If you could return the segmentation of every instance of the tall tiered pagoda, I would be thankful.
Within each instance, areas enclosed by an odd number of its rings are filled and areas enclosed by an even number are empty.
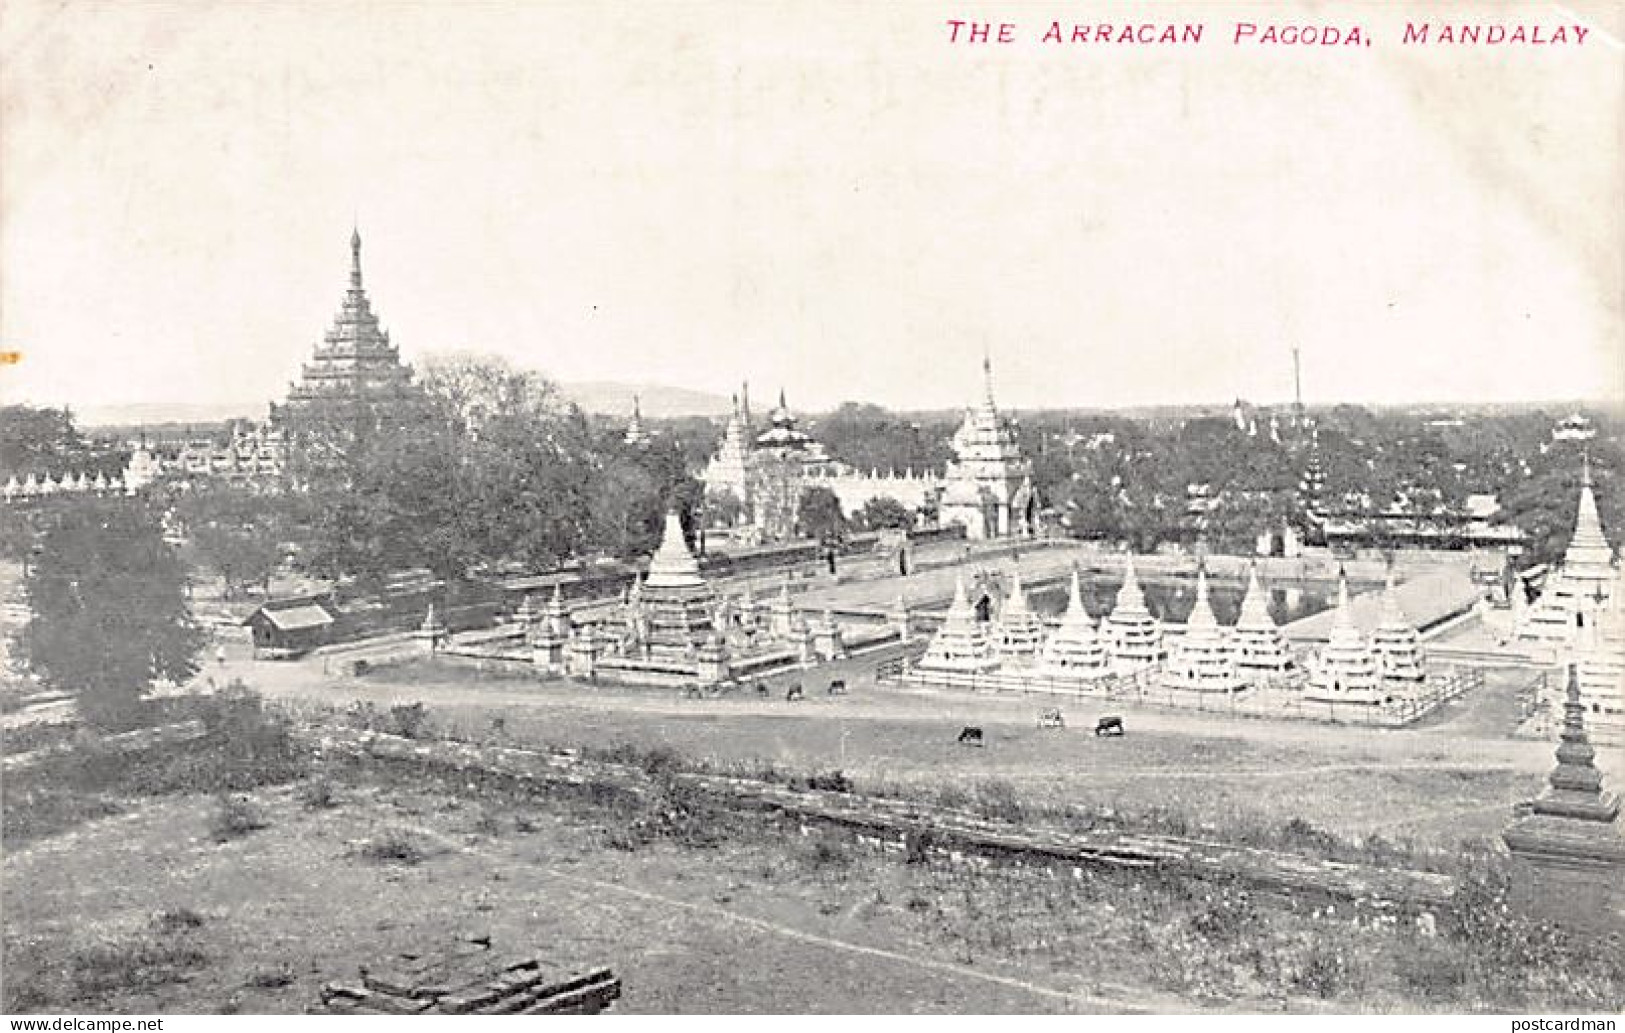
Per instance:
[[[412,368],[401,363],[399,353],[373,311],[363,286],[360,234],[354,230],[351,240],[351,264],[349,284],[336,319],[301,370],[300,380],[291,386],[285,404],[271,407],[272,424],[294,439],[306,438],[320,428],[337,428],[356,433],[409,425],[424,414],[423,394],[413,380]]]
[[[1233,635],[1237,665],[1245,671],[1264,671],[1280,673],[1292,665],[1292,658],[1280,629],[1269,612],[1267,599],[1258,579],[1256,565],[1249,570],[1249,578]]]
[[[645,629],[645,643],[650,657],[675,659],[689,656],[713,635],[714,592],[700,574],[698,563],[686,544],[680,520],[675,510],[667,510],[662,541],[651,559],[647,576],[642,583],[637,603]]]
[[[1195,603],[1186,624],[1184,636],[1179,640],[1165,669],[1164,683],[1176,688],[1207,692],[1238,692],[1247,686],[1237,669],[1233,646],[1218,623],[1211,607],[1205,570],[1205,566],[1198,569]]]
[[[1548,578],[1547,587],[1535,605],[1530,608],[1521,627],[1517,630],[1519,637],[1561,645],[1574,644],[1584,626],[1588,612],[1595,610],[1599,599],[1605,602],[1610,598],[1617,575],[1613,552],[1603,531],[1593,490],[1589,461],[1584,461],[1575,529],[1560,565]]]
[[[1124,581],[1117,594],[1113,608],[1101,623],[1101,634],[1104,639],[1116,673],[1125,674],[1152,666],[1160,662],[1166,655],[1161,625],[1147,608],[1143,591],[1138,582],[1131,554],[1126,558]]]
[[[947,469],[938,517],[943,525],[958,523],[965,527],[967,539],[983,539],[1033,533],[1036,529],[1037,504],[1031,481],[1032,464],[1021,453],[1014,425],[999,414],[994,400],[990,359],[984,359],[985,391],[981,404],[968,412],[951,442],[956,458]]]
[[[1380,684],[1377,663],[1368,643],[1353,621],[1346,576],[1340,574],[1335,616],[1328,640],[1310,664],[1310,676],[1304,691],[1304,698],[1313,700],[1367,704],[1380,704],[1385,698]]]
[[[976,672],[990,670],[998,666],[999,660],[984,629],[968,599],[962,575],[956,575],[954,597],[941,625],[917,665],[920,670],[955,672]]]
[[[1041,617],[1032,610],[1021,583],[1019,568],[1013,568],[1011,576],[1011,584],[993,632],[995,650],[1004,665],[1030,665],[1036,657],[1043,642],[1045,629]]]
[[[1096,632],[1094,622],[1083,605],[1078,572],[1074,568],[1070,578],[1068,605],[1060,624],[1045,642],[1040,657],[1039,671],[1049,677],[1096,679],[1111,673],[1110,657]]]
[[[1425,678],[1418,642],[1418,630],[1406,618],[1399,604],[1392,567],[1387,574],[1383,603],[1378,625],[1371,635],[1371,650],[1377,661],[1379,675],[1382,679],[1418,682]]]

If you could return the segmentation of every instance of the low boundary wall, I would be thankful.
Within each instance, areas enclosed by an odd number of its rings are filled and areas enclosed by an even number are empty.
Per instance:
[[[969,813],[890,798],[801,789],[751,779],[679,772],[669,778],[728,807],[777,814],[801,823],[804,833],[819,825],[854,835],[860,844],[907,857],[990,864],[997,861],[1054,868],[1094,866],[1160,869],[1197,878],[1247,881],[1263,889],[1413,911],[1434,910],[1447,904],[1456,886],[1453,878],[1440,874],[1324,860],[1262,849],[1175,837],[1100,830],[1079,831],[1041,824],[1018,825],[984,819]],[[381,733],[336,729],[326,731],[320,745],[329,752],[467,774],[470,770],[520,782],[593,792],[608,789],[637,798],[648,798],[657,786],[642,769],[561,754],[443,740],[412,740]]]

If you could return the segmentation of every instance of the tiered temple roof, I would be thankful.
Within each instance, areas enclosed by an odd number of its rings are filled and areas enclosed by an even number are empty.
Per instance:
[[[1117,594],[1113,609],[1101,622],[1101,633],[1112,659],[1114,670],[1123,673],[1154,665],[1165,657],[1161,625],[1146,606],[1144,594],[1138,583],[1131,554],[1126,558],[1124,581]]]
[[[1094,622],[1083,605],[1078,572],[1074,568],[1070,578],[1068,605],[1060,624],[1045,642],[1041,655],[1040,666],[1042,672],[1050,676],[1096,678],[1110,673],[1110,657],[1096,632]]]
[[[984,629],[968,599],[962,575],[956,575],[955,594],[943,621],[917,665],[920,669],[956,672],[974,672],[990,670],[998,665],[999,661]]]
[[[1365,638],[1353,622],[1346,577],[1340,574],[1335,616],[1328,640],[1311,663],[1310,678],[1304,690],[1305,699],[1372,704],[1383,702],[1376,660]]]
[[[1183,636],[1178,643],[1166,668],[1164,682],[1175,687],[1200,691],[1233,692],[1245,688],[1245,683],[1238,673],[1233,647],[1217,621],[1211,607],[1204,565],[1198,569],[1196,599]]]
[[[1238,667],[1250,670],[1282,671],[1291,666],[1292,660],[1283,635],[1269,612],[1266,596],[1259,582],[1255,565],[1250,569],[1248,582],[1233,636]]]
[[[422,394],[413,381],[411,367],[402,364],[397,349],[373,312],[363,286],[359,231],[352,233],[349,285],[333,324],[302,368],[299,381],[291,386],[285,405],[272,407],[272,418],[278,425],[305,430],[314,422],[336,422],[348,424],[402,424],[422,413]]]
[[[1031,609],[1021,583],[1019,568],[1013,568],[1011,576],[1011,584],[994,631],[995,650],[1005,664],[1030,664],[1036,657],[1043,642],[1045,629],[1041,617]]]
[[[1387,576],[1381,614],[1378,625],[1371,636],[1371,649],[1376,659],[1380,677],[1391,680],[1422,681],[1425,675],[1421,663],[1417,630],[1406,618],[1400,606],[1395,588],[1393,571],[1390,566]]]

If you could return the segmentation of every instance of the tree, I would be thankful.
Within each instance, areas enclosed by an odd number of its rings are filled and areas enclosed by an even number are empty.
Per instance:
[[[838,497],[827,487],[818,486],[804,489],[799,499],[796,521],[797,532],[799,536],[831,543],[839,541],[843,536],[845,520]]]
[[[180,683],[195,673],[204,635],[193,620],[185,599],[185,570],[175,551],[163,541],[157,516],[134,500],[87,500],[55,512],[25,585],[32,618],[18,638],[19,653],[44,686],[76,695],[81,716],[89,723],[104,728],[130,727],[139,719],[141,698],[159,677]]]
[[[899,501],[888,496],[880,496],[866,500],[858,515],[858,520],[862,526],[870,530],[893,529],[908,529],[912,527],[914,516],[912,512]]]

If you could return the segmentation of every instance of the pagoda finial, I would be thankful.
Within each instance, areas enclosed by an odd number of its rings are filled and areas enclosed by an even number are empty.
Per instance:
[[[361,240],[358,225],[353,227],[350,243],[352,256],[350,275],[351,288],[362,288],[361,256]]]
[[[987,405],[991,408],[994,404],[992,369],[990,354],[984,348],[984,362],[983,360],[985,394]]]

